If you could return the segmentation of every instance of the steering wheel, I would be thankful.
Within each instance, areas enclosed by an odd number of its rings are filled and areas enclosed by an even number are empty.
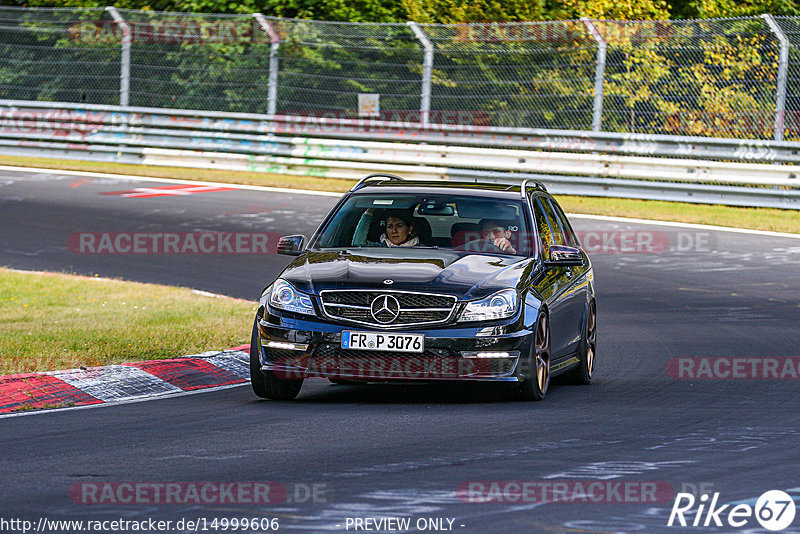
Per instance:
[[[497,253],[502,254],[506,253],[499,247],[489,240],[483,239],[476,239],[458,246],[453,249],[467,251]]]

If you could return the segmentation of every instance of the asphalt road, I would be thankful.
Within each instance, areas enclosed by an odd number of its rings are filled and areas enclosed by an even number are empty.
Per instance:
[[[676,492],[719,493],[718,504],[750,503],[767,490],[787,490],[800,505],[800,382],[788,372],[764,379],[733,379],[719,366],[713,379],[675,378],[676,358],[745,358],[748,369],[771,358],[800,358],[800,241],[794,239],[574,218],[574,225],[594,247],[624,230],[628,244],[644,237],[669,244],[669,250],[657,253],[590,251],[597,279],[599,340],[596,379],[590,387],[554,385],[543,403],[510,403],[497,390],[423,386],[334,386],[325,381],[308,381],[295,402],[260,401],[246,386],[182,397],[0,419],[0,532],[20,532],[1,520],[172,520],[206,518],[209,533],[226,531],[213,518],[277,518],[280,532],[356,532],[356,519],[410,518],[408,531],[507,532],[768,532],[752,517],[743,527],[666,527]],[[271,254],[82,254],[69,250],[70,236],[82,232],[190,232],[197,231],[311,233],[336,198],[237,190],[175,196],[129,197],[105,193],[169,185],[0,170],[0,265],[23,269],[54,270],[180,285],[254,300],[289,259]],[[122,482],[151,483],[181,482],[184,490],[198,483],[278,483],[289,496],[274,504],[220,503],[103,503],[85,502]],[[527,488],[575,488],[600,481],[600,502],[539,502],[540,493],[515,494],[513,481],[529,481]],[[479,488],[482,482],[495,502],[469,502],[488,493],[458,493],[459,488]],[[786,532],[798,532],[800,517]]]

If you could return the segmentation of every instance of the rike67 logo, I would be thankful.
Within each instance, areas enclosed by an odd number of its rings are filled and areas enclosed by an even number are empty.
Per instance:
[[[677,493],[668,521],[667,526],[721,527],[726,526],[737,528],[744,527],[754,518],[763,529],[778,532],[786,529],[794,522],[796,511],[795,504],[791,496],[784,491],[776,490],[771,490],[762,494],[756,501],[754,507],[746,503],[718,504],[720,493],[716,492],[711,497],[705,493],[698,498],[689,493]]]

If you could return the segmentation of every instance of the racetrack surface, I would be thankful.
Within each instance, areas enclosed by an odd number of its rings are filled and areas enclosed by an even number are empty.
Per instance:
[[[597,284],[599,337],[597,374],[591,387],[554,385],[543,403],[512,403],[494,389],[422,386],[335,386],[320,380],[308,380],[296,402],[259,401],[247,386],[170,399],[0,419],[0,518],[170,520],[223,517],[278,518],[281,532],[345,532],[348,518],[408,517],[414,533],[418,518],[450,518],[455,532],[745,532],[767,532],[753,519],[743,528],[666,527],[675,492],[695,486],[720,494],[718,503],[750,502],[769,489],[788,490],[800,505],[800,405],[799,378],[730,379],[719,368],[715,379],[676,379],[676,357],[800,358],[800,241],[794,239],[575,218],[572,223],[588,243],[620,244],[618,231],[670,244],[670,250],[654,253],[591,251]],[[291,258],[276,255],[80,254],[68,250],[68,236],[80,232],[190,232],[199,231],[303,233],[308,237],[336,199],[329,197],[234,190],[173,196],[136,197],[102,194],[160,185],[129,180],[4,171],[0,175],[0,264],[19,269],[55,270],[185,286],[253,300]],[[120,482],[185,483],[275,482],[303,501],[305,484],[318,484],[316,502],[283,502],[272,504],[89,504],[79,491]],[[507,494],[504,502],[475,503],[456,489],[480,481],[537,481],[569,485],[601,481],[634,486],[649,482],[672,490],[657,502],[611,492],[600,502],[541,503]]]

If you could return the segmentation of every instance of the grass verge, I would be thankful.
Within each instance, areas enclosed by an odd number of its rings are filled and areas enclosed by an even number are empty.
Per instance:
[[[800,234],[800,215],[797,211],[766,208],[751,208],[659,201],[609,198],[567,196],[559,195],[557,199],[566,212],[668,221],[789,233]]]
[[[681,222],[792,233],[800,234],[800,219],[796,211],[764,208],[743,208],[727,206],[613,198],[562,196],[557,198],[567,212]],[[295,176],[266,173],[138,165],[5,156],[0,156],[0,165],[35,167],[132,175],[142,175],[165,178],[211,181],[216,182],[339,192],[346,192],[355,181],[312,177]]]
[[[94,366],[143,360],[172,358],[212,350],[222,350],[249,342],[254,306],[252,302],[226,297],[210,297],[197,294],[190,289],[54,273],[29,273],[0,268],[0,375]]]

